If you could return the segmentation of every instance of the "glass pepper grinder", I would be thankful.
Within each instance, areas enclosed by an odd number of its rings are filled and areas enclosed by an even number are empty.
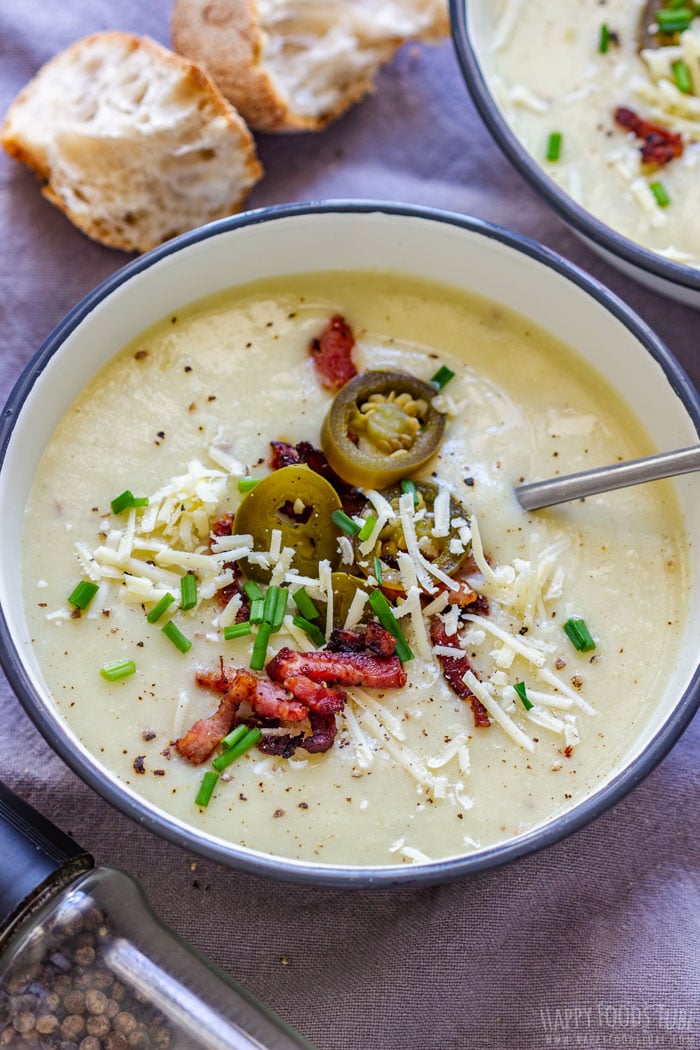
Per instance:
[[[308,1043],[253,997],[183,942],[154,915],[139,884],[120,870],[94,866],[94,861],[80,846],[0,783],[0,1047],[15,1050],[266,1050],[313,1050]]]

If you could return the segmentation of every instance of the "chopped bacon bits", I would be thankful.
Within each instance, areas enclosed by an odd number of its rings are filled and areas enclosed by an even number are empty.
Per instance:
[[[367,501],[361,491],[343,480],[333,471],[323,451],[314,447],[310,442],[302,441],[295,445],[280,441],[270,441],[272,452],[269,463],[273,470],[287,466],[303,463],[330,483],[338,494],[345,513],[352,515],[360,513]]]
[[[328,641],[326,649],[330,652],[356,652],[366,650],[382,657],[389,657],[395,653],[396,645],[396,639],[378,623],[372,621],[363,628],[356,630],[348,630],[340,628],[334,628]]]
[[[634,133],[642,142],[640,149],[642,157],[644,163],[654,167],[661,167],[681,156],[684,150],[684,143],[681,135],[641,118],[631,109],[624,107],[618,107],[614,112],[614,119],[618,125]]]
[[[302,676],[316,682],[333,685],[358,685],[375,688],[402,688],[406,683],[407,677],[398,656],[378,657],[368,652],[348,652],[336,653],[325,650],[302,653],[285,647],[267,664],[267,673],[275,680],[284,682],[291,677]]]
[[[321,381],[324,386],[333,390],[339,390],[346,382],[357,374],[357,370],[352,359],[352,354],[355,344],[354,333],[342,316],[336,314],[329,322],[319,337],[311,341],[309,351],[313,359]]]
[[[452,690],[462,699],[470,702],[476,727],[486,727],[490,725],[490,719],[486,710],[481,702],[471,691],[463,680],[466,672],[472,669],[466,655],[458,656],[436,655],[442,670],[444,679]],[[431,620],[430,634],[433,645],[440,646],[455,646],[455,638],[447,633],[444,623],[436,616]]]

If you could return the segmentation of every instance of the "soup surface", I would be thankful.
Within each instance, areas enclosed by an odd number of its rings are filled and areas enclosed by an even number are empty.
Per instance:
[[[151,804],[212,835],[257,850],[323,864],[391,865],[458,855],[520,834],[578,803],[608,777],[655,710],[678,648],[684,612],[685,539],[671,485],[661,482],[527,515],[512,495],[517,481],[565,473],[651,452],[641,426],[592,370],[571,351],[527,321],[487,301],[390,274],[341,273],[301,276],[253,285],[189,307],[136,339],[101,371],[67,412],[46,449],[26,509],[23,574],[26,608],[38,661],[60,715],[102,766]],[[461,608],[425,558],[397,554],[400,583],[389,595],[412,658],[404,660],[404,687],[347,686],[334,742],[323,754],[291,746],[289,758],[251,748],[221,773],[208,806],[195,804],[201,781],[220,749],[198,766],[183,758],[175,743],[198,721],[215,713],[222,695],[196,682],[197,673],[215,680],[221,666],[247,668],[260,630],[226,641],[223,630],[241,615],[242,596],[221,589],[267,565],[269,581],[295,592],[301,580],[279,534],[249,556],[235,537],[209,539],[211,527],[249,498],[238,479],[270,475],[271,441],[319,444],[321,426],[335,393],[324,388],[308,347],[339,313],[354,331],[356,368],[399,370],[428,381],[443,365],[454,373],[433,403],[446,420],[440,451],[412,480],[430,480],[452,497],[448,540],[475,598]],[[410,490],[393,525],[381,495],[371,491],[362,536],[382,526],[421,536],[420,551],[431,550]],[[313,650],[290,598],[281,629],[270,636],[266,660],[284,648]],[[323,628],[330,625],[327,564],[303,580]],[[338,530],[333,546],[344,570],[353,573],[363,557],[358,542]],[[596,648],[578,651],[563,628],[571,617],[585,621]],[[99,588],[82,613],[66,600],[80,579]],[[109,502],[127,489],[149,503],[113,513]],[[180,609],[182,574],[196,577],[196,605]],[[133,661],[136,672],[110,682],[99,670],[120,661]],[[290,737],[301,729],[282,722],[262,724],[264,735]],[[472,694],[460,697],[445,679],[450,662]],[[161,628],[172,621],[192,648],[182,653]],[[146,617],[168,591],[177,599],[156,623]],[[374,549],[360,591],[377,591]],[[347,626],[369,613],[356,604]],[[437,506],[432,532],[445,532]],[[301,515],[303,499],[287,512]]]
[[[562,2],[501,0],[478,4],[478,46],[492,92],[510,126],[532,156],[572,199],[616,231],[673,261],[700,267],[700,214],[695,206],[700,158],[700,18],[681,17],[678,26],[689,25],[682,32],[662,33],[655,17],[658,8],[672,19],[674,5],[636,0],[609,0],[603,5]],[[548,161],[551,134],[562,136],[558,158]],[[647,138],[669,132],[672,140],[650,148]]]

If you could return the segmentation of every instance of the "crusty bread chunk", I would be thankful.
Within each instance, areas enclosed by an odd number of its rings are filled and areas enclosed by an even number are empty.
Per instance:
[[[233,107],[223,97],[207,73],[196,64],[147,39],[110,30],[81,39],[43,66],[10,106],[0,137],[4,149],[38,173],[45,184],[42,192],[86,234],[108,246],[141,252],[196,226],[239,210],[249,190],[262,175],[251,134]]]
[[[375,74],[407,40],[435,40],[450,30],[445,0],[234,0],[175,0],[172,23],[174,49],[206,66],[222,92],[233,103],[251,128],[261,131],[319,130],[373,88]]]

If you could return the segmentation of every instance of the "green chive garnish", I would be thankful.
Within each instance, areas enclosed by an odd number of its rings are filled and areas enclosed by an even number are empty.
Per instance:
[[[109,681],[114,681],[134,674],[136,670],[136,664],[131,660],[122,660],[104,666],[99,670],[102,677]]]
[[[373,559],[373,564],[374,574],[378,584],[381,585],[383,581],[382,564],[378,556],[375,555]]]
[[[239,492],[246,493],[250,491],[258,484],[261,479],[250,477],[243,477],[238,479],[237,486]]]
[[[345,533],[349,536],[353,536],[360,532],[361,526],[342,510],[336,510],[331,515],[331,521]]]
[[[600,28],[599,42],[598,49],[601,54],[607,53],[609,49],[610,39],[610,34],[608,25],[604,22]]]
[[[209,771],[204,774],[198,793],[195,799],[195,805],[202,807],[206,807],[210,800],[215,786],[219,778],[219,773]]]
[[[369,539],[377,523],[377,517],[370,514],[365,521],[358,534],[358,539],[361,541],[365,541]]]
[[[263,622],[264,610],[264,598],[260,597],[251,601],[250,608],[249,619],[252,624],[259,624]]]
[[[295,616],[292,621],[294,625],[303,631],[314,645],[318,648],[322,647],[326,641],[324,633],[319,627],[302,616]]]
[[[271,620],[271,626],[273,632],[279,631],[282,625],[286,611],[289,594],[287,588],[278,588],[274,607]]]
[[[379,590],[373,590],[369,596],[369,603],[378,618],[380,623],[396,640],[396,653],[402,663],[413,659],[413,654],[407,643],[397,619],[384,594]]]
[[[175,623],[171,620],[162,627],[162,632],[182,653],[186,653],[191,648],[192,643],[180,630]]]
[[[442,365],[430,379],[430,383],[437,387],[440,390],[456,375],[449,367]]]
[[[68,598],[68,602],[77,608],[83,610],[87,608],[99,589],[97,584],[87,581],[80,581],[76,586]]]
[[[134,497],[133,493],[127,489],[111,501],[111,510],[115,515],[120,513],[124,510],[134,507],[143,507],[148,506],[149,502],[148,497]]]
[[[220,741],[222,747],[226,749],[230,749],[246,736],[250,728],[244,724],[241,724],[236,727],[226,736]]]
[[[238,758],[248,750],[257,744],[262,736],[260,729],[256,728],[248,730],[244,736],[233,746],[229,748],[216,758],[212,763],[213,768],[219,773],[223,771]]]
[[[591,651],[596,648],[596,644],[590,633],[584,620],[580,618],[570,618],[564,623],[563,628],[572,643],[577,650],[583,652]]]
[[[555,162],[560,158],[562,142],[562,133],[558,132],[552,132],[549,136],[547,144],[546,154],[546,158],[548,161]]]
[[[413,497],[413,503],[415,509],[418,506],[419,500],[416,486],[413,480],[404,478],[400,483],[402,493],[411,493]]]
[[[534,705],[532,704],[527,695],[526,687],[524,682],[516,682],[513,687],[526,710],[532,709]]]
[[[301,616],[309,621],[318,619],[319,612],[303,586],[293,593],[293,599]]]
[[[675,84],[682,93],[689,94],[693,94],[693,83],[690,69],[687,63],[683,59],[678,59],[672,63],[672,71]]]
[[[661,9],[656,12],[656,20],[658,25],[662,32],[669,34],[679,32],[683,32],[688,29],[695,13],[694,10],[688,7],[676,7],[672,9]]]
[[[223,636],[226,641],[252,634],[252,627],[250,621],[244,621],[224,627],[223,632]]]
[[[659,206],[663,208],[668,206],[670,203],[670,197],[663,183],[659,181],[650,183],[649,187],[655,198]]]
[[[244,584],[244,591],[251,602],[263,598],[263,594],[256,581],[249,579]]]
[[[196,576],[192,573],[188,573],[181,578],[181,600],[180,604],[182,610],[188,610],[195,607],[197,603],[197,583]]]
[[[272,629],[270,623],[266,622],[261,622],[258,631],[253,647],[250,663],[250,668],[254,670],[262,670],[264,666],[267,653],[267,649]]]
[[[156,623],[174,601],[175,603],[175,597],[168,591],[151,609],[147,615],[147,621],[150,623]]]
[[[277,585],[270,585],[265,596],[263,610],[263,622],[271,625],[273,621],[273,616],[277,600],[277,596],[280,589]]]

